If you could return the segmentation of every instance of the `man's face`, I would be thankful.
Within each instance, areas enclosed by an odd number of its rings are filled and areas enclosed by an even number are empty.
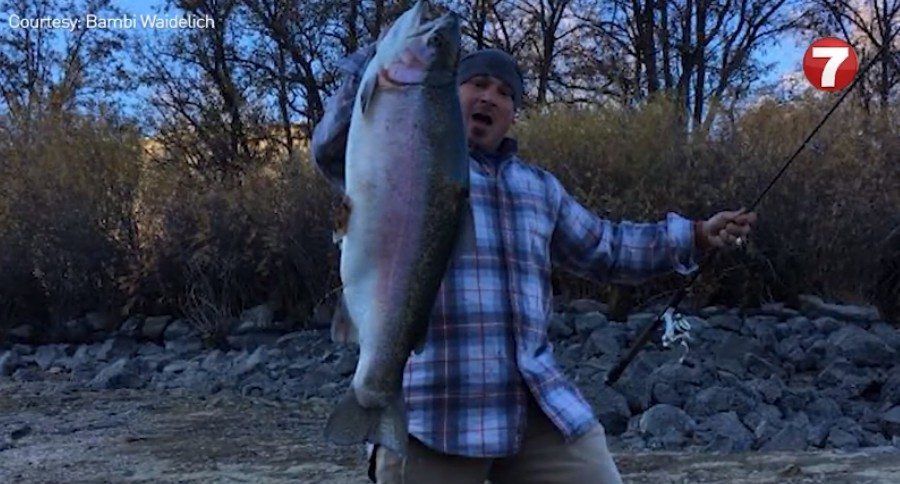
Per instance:
[[[514,120],[515,110],[512,90],[507,84],[496,78],[489,76],[475,76],[459,86],[459,95],[466,129],[468,144],[487,152],[495,152],[508,131]]]

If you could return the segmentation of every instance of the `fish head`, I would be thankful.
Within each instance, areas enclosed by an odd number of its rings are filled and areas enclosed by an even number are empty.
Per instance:
[[[413,7],[398,18],[379,42],[376,49],[375,64],[380,85],[397,88],[415,85],[445,85],[455,81],[461,43],[459,18],[455,13],[449,12],[430,20],[432,10],[424,0],[420,0]]]

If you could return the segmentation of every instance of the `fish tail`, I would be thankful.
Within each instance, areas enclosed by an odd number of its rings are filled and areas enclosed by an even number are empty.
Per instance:
[[[381,445],[405,456],[408,439],[408,428],[406,420],[406,414],[402,394],[392,399],[386,407],[366,408],[360,405],[352,387],[342,398],[328,419],[325,429],[325,436],[327,440],[339,445],[352,445],[366,442]]]

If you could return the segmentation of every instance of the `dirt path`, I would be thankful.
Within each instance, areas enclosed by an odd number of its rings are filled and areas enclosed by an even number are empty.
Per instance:
[[[162,394],[158,392],[129,390],[89,392],[63,380],[28,383],[15,383],[0,380],[0,482],[118,482],[189,483],[212,482],[235,483],[282,482],[365,483],[362,449],[325,445],[320,436],[329,407],[325,401],[312,400],[299,404],[284,404],[225,395],[203,398],[178,392]],[[855,454],[807,453],[717,455],[684,453],[616,453],[625,482],[644,483],[675,482],[795,482],[900,483],[900,453],[872,452]]]

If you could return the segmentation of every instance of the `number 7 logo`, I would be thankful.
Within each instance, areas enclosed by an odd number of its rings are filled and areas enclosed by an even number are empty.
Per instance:
[[[842,90],[851,84],[858,70],[858,60],[855,52],[850,44],[833,37],[818,39],[809,46],[804,56],[803,67],[807,80],[817,89],[830,92],[834,92]]]

